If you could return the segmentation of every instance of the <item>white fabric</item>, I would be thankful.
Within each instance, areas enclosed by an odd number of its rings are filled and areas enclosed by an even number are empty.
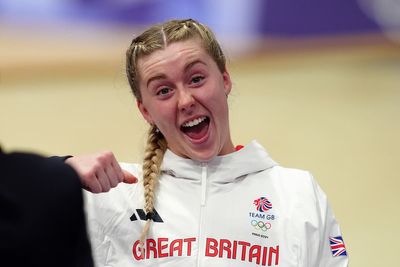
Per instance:
[[[326,196],[308,172],[280,167],[269,156],[262,146],[254,141],[237,152],[215,158],[209,162],[203,163],[181,158],[167,150],[163,161],[162,172],[156,193],[155,209],[164,222],[152,222],[149,235],[145,244],[144,259],[140,259],[141,252],[137,246],[145,221],[139,219],[139,214],[144,205],[143,187],[140,181],[137,185],[121,184],[107,193],[97,194],[85,193],[89,232],[97,266],[161,266],[188,267],[192,266],[215,267],[239,266],[330,267],[342,267],[348,264],[347,256],[334,257],[331,252],[329,238],[341,235],[339,227],[329,206]],[[267,198],[273,208],[258,211],[254,202],[262,197]],[[141,166],[136,164],[120,164],[123,168],[141,178]],[[131,221],[130,217],[134,214],[138,220]]]

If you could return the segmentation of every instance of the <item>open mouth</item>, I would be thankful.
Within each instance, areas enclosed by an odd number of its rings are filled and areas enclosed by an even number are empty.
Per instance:
[[[207,134],[210,121],[209,117],[205,116],[203,116],[193,120],[183,123],[181,127],[180,128],[182,132],[190,138],[194,140],[199,140],[203,138]]]

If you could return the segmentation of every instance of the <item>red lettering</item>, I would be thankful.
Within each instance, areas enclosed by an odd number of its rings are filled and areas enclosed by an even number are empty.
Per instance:
[[[245,261],[246,257],[246,247],[249,247],[250,245],[250,243],[242,241],[239,241],[238,244],[243,247],[242,248],[241,260],[244,261]]]
[[[223,252],[226,251],[227,253],[227,258],[230,259],[231,259],[231,249],[230,251],[231,246],[231,242],[227,239],[222,239],[220,240],[220,244],[219,257],[222,258],[223,256]]]
[[[168,242],[168,238],[158,238],[158,253],[160,258],[167,257],[168,257],[168,252],[164,252],[163,254],[163,250],[168,248],[168,243],[163,245],[162,243],[164,242]]]
[[[236,259],[237,251],[237,241],[235,241],[237,240],[233,241],[233,247],[232,251],[233,251],[232,259]]]
[[[253,245],[248,242],[225,239],[206,238],[205,247],[205,257],[216,257],[230,259],[237,259],[239,253],[241,261],[253,262],[263,266],[279,265],[279,245],[272,247],[263,247],[259,245]],[[139,240],[135,241],[132,247],[132,254],[134,259],[138,261],[143,259],[172,257],[183,256],[184,252],[187,256],[191,256],[193,247],[196,240],[195,236],[191,238],[170,240],[169,238],[147,239],[145,244],[142,246]]]
[[[177,240],[173,240],[170,245],[170,251],[169,253],[171,257],[174,256],[174,251],[178,251],[178,256],[182,256],[182,241],[184,240],[180,239],[175,239]]]
[[[267,265],[266,264],[266,260],[268,251],[268,247],[264,247],[263,250],[262,265],[263,266]]]
[[[218,254],[218,241],[216,239],[212,238],[207,238],[206,241],[206,248],[205,255],[208,257],[216,257]]]
[[[253,247],[252,245],[249,251],[249,262],[252,262],[254,257],[256,260],[256,264],[259,264],[260,262],[261,255],[260,254],[261,250],[261,246],[257,245],[253,245]]]
[[[153,257],[153,258],[157,258],[158,257],[157,253],[157,249],[156,242],[154,239],[147,239],[146,246],[147,244],[146,249],[146,258],[149,259],[150,257],[150,252],[152,251],[154,256]]]
[[[144,259],[144,255],[142,253],[141,249],[142,247],[140,245],[140,240],[137,240],[134,244],[132,250],[133,256],[135,259],[136,260],[140,260]]]
[[[268,266],[271,266],[272,262],[273,254],[275,254],[275,265],[278,265],[279,263],[279,245],[277,245],[275,249],[272,247],[269,248],[268,262]]]
[[[258,265],[266,266],[268,263],[268,266],[274,265],[275,266],[279,265],[279,245],[272,247],[264,247],[260,245],[253,245],[249,242],[233,240],[226,239],[222,239],[206,238],[205,257],[216,257],[230,259],[237,259],[239,253],[241,261],[249,262],[253,262]]]
[[[176,239],[171,241],[167,238],[147,239],[145,244],[142,246],[139,240],[135,241],[132,247],[132,254],[134,259],[138,261],[140,260],[154,258],[161,258],[179,256],[183,256],[186,247],[186,256],[191,256],[192,252],[193,243],[196,242],[196,237],[191,238],[181,239]],[[216,245],[218,241],[214,239]],[[215,246],[216,249],[219,246]],[[184,248],[183,246],[187,246]]]
[[[191,256],[192,241],[193,242],[197,241],[196,240],[196,238],[194,237],[192,238],[188,238],[184,239],[184,242],[187,243],[187,256]]]

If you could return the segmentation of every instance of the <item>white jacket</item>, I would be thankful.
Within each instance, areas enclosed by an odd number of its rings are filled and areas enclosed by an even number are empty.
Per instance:
[[[145,245],[144,256],[138,246],[140,235],[145,223],[143,187],[140,182],[136,185],[121,184],[107,193],[97,194],[85,193],[89,229],[96,266],[161,266],[188,267],[192,266],[213,267],[241,266],[328,267],[339,267],[347,266],[348,260],[341,238],[340,229],[328,204],[326,196],[308,172],[280,167],[269,156],[262,146],[254,141],[237,152],[215,158],[209,162],[203,163],[179,157],[167,149],[162,166],[162,173],[156,194],[155,208],[156,212]],[[141,178],[141,166],[134,164],[122,164],[121,166]],[[332,241],[332,252],[329,238],[333,237]]]

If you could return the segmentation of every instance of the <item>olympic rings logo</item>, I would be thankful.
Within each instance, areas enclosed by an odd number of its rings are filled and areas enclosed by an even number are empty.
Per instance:
[[[271,223],[267,222],[259,221],[253,220],[252,219],[251,224],[255,229],[265,231],[269,230],[272,226]]]

